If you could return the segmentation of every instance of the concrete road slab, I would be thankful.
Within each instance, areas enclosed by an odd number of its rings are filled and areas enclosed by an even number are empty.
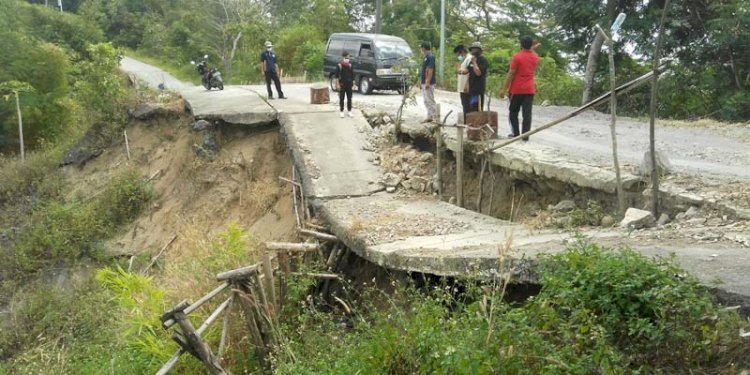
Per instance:
[[[367,159],[373,157],[373,152],[367,150],[364,127],[370,126],[358,110],[354,118],[339,118],[338,113],[327,111],[314,111],[303,113],[286,113],[282,115],[283,131],[294,156],[295,162],[302,175],[304,187],[307,195],[318,198],[328,198],[367,195],[384,189],[378,182],[382,172]]]
[[[180,91],[195,119],[218,120],[237,125],[255,126],[267,124],[277,119],[276,111],[262,98],[255,92],[239,86],[226,86],[224,90],[206,90],[202,87],[184,88]]]

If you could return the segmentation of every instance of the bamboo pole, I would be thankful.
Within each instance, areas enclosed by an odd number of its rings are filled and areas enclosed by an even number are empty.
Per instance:
[[[318,250],[320,247],[320,245],[315,243],[292,243],[270,242],[266,242],[265,245],[267,250],[282,251],[307,252]]]
[[[491,147],[483,151],[484,153],[488,153],[516,142],[521,140],[523,137],[527,137],[557,125],[574,117],[591,108],[608,102],[610,95],[610,91],[601,96],[579,107],[562,117],[552,121],[533,130]],[[650,78],[654,76],[654,72],[649,72],[637,78],[622,85],[615,90],[617,95],[623,94],[644,84],[649,81]],[[660,72],[666,71],[667,67],[662,69],[656,69]]]
[[[659,217],[659,175],[656,160],[655,131],[655,121],[657,105],[659,70],[661,49],[663,40],[664,30],[664,25],[670,5],[670,0],[665,0],[659,27],[653,61],[652,80],[650,103],[649,140],[649,147],[651,155],[651,183],[652,181],[651,208],[652,213],[655,217]]]
[[[293,207],[298,228],[302,228],[302,225],[299,213],[299,211],[297,199],[297,192],[298,184],[294,183],[292,183],[292,191]],[[295,169],[293,165],[292,168],[292,180],[295,180],[295,175],[296,167]]]
[[[335,235],[324,233],[306,229],[301,229],[300,232],[301,234],[315,238],[323,241],[338,242],[339,240]]]
[[[614,42],[611,36],[609,35],[597,24],[596,26],[602,34],[607,42],[609,50],[608,58],[609,62],[610,78],[610,104],[611,120],[610,127],[614,168],[616,176],[616,189],[618,201],[619,214],[624,214],[625,210],[625,201],[622,182],[618,153],[616,130],[617,105],[616,86],[616,79],[614,57]]]
[[[173,236],[160,250],[158,254],[154,257],[152,259],[148,265],[147,265],[141,273],[146,274],[149,270],[156,262],[158,259],[171,244],[176,240],[178,236],[177,235],[173,235]]]
[[[223,357],[224,349],[226,345],[227,335],[229,328],[231,312],[234,302],[235,298],[235,294],[232,294],[229,300],[229,304],[225,313],[221,336],[217,356],[218,354],[219,359]]]
[[[126,148],[127,156],[128,161],[129,160],[131,160],[131,155],[130,151],[128,138],[126,130],[123,131]]]
[[[225,282],[195,302],[184,309],[184,313],[187,315],[191,313],[201,306],[206,302],[211,299],[226,288],[229,284]],[[163,321],[163,326],[166,330],[176,323],[172,318]]]
[[[15,99],[18,121],[19,140],[20,146],[20,154],[22,162],[26,161],[25,160],[25,150],[23,130],[23,126],[22,113],[20,107],[19,91],[14,91]]]
[[[233,270],[228,271],[217,274],[216,277],[217,281],[223,281],[231,279],[246,278],[252,276],[257,273],[259,264],[255,264],[253,265],[244,267]]]
[[[200,337],[183,311],[178,311],[174,313],[174,317],[181,329],[184,337],[187,341],[187,343],[197,356],[204,364],[212,375],[224,375],[229,373],[221,367],[217,358],[213,354],[210,349]]]
[[[439,199],[442,199],[442,179],[443,181],[442,172],[442,150],[443,142],[442,127],[437,127],[436,140],[436,175],[437,191]]]

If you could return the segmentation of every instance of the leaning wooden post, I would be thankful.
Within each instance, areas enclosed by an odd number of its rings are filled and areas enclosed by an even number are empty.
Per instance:
[[[653,72],[651,92],[650,103],[649,143],[651,156],[651,166],[652,194],[651,210],[654,217],[659,217],[659,175],[656,158],[655,135],[655,122],[657,102],[660,56],[663,38],[665,21],[670,5],[670,0],[665,0],[664,6],[661,18],[654,55],[653,64]]]
[[[195,329],[185,315],[184,310],[188,305],[187,301],[183,301],[172,312],[173,318],[181,328],[183,337],[187,342],[188,348],[186,348],[191,354],[195,354],[206,366],[211,374],[216,375],[224,375],[229,373],[221,367],[217,358],[212,353],[209,347],[204,343]]]
[[[251,300],[244,291],[238,290],[235,293],[245,314],[247,325],[250,331],[252,340],[255,347],[257,357],[262,359],[261,360],[265,363],[267,359],[268,351],[264,342],[259,325],[258,325],[260,318],[256,318],[256,311],[254,307],[255,301]]]
[[[218,352],[218,357],[222,358],[226,342],[229,328],[231,312],[236,296],[234,293],[230,298],[228,306],[225,313],[220,340]]]
[[[457,149],[456,174],[457,172],[456,189],[456,203],[459,207],[463,207],[463,186],[464,154],[464,126],[457,126],[457,143],[458,141]]]
[[[126,130],[123,131],[125,143],[127,155],[127,159],[130,160],[131,160],[131,155],[130,151],[128,138]]]
[[[262,268],[265,281],[265,288],[268,292],[268,301],[271,318],[275,320],[277,315],[276,312],[278,304],[276,297],[275,285],[274,284],[273,270],[269,252],[265,250],[262,260]],[[258,286],[263,288],[263,285]]]
[[[618,200],[618,209],[620,214],[624,214],[625,210],[625,202],[620,168],[618,156],[616,129],[617,96],[616,93],[616,78],[614,58],[614,43],[612,36],[608,35],[598,24],[596,26],[607,42],[609,50],[609,59],[610,81],[611,90],[610,101],[611,120],[610,127],[614,167],[616,175],[616,189]]]
[[[442,195],[443,191],[442,186],[442,149],[443,145],[442,124],[440,124],[436,129],[436,180],[438,197],[442,200]]]

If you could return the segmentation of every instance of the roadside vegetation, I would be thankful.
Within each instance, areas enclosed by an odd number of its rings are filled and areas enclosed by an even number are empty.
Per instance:
[[[138,374],[155,372],[178,348],[158,320],[159,315],[182,298],[192,298],[214,287],[214,273],[256,262],[260,243],[237,222],[211,234],[198,230],[184,233],[184,253],[148,268],[151,259],[144,255],[131,258],[106,256],[109,245],[155,204],[154,185],[136,167],[123,167],[92,189],[73,189],[89,181],[72,182],[60,162],[73,144],[92,128],[102,147],[119,145],[135,96],[116,69],[123,46],[162,62],[187,77],[193,74],[188,62],[208,52],[213,63],[221,65],[233,82],[258,81],[257,54],[264,39],[273,40],[289,74],[314,76],[321,70],[323,45],[329,33],[361,28],[364,15],[371,13],[369,2],[316,1],[304,6],[291,0],[276,3],[180,0],[171,3],[87,0],[66,2],[66,13],[16,0],[0,0],[0,48],[11,53],[0,54],[0,82],[19,81],[34,89],[20,94],[27,151],[25,162],[18,157],[17,119],[12,101],[0,101],[0,265],[0,374]],[[352,311],[347,313],[309,303],[314,280],[298,276],[290,281],[289,299],[282,318],[283,347],[276,348],[272,371],[279,374],[546,373],[666,373],[739,374],[750,367],[750,348],[737,333],[750,327],[735,311],[713,304],[707,291],[666,259],[650,261],[629,250],[610,250],[583,241],[563,253],[542,261],[542,292],[522,303],[510,303],[502,280],[460,285],[398,285],[388,291],[360,281],[345,283],[343,296]],[[474,34],[481,26],[463,27],[461,15],[450,15],[450,45],[481,36],[499,76],[515,47],[516,33],[533,30],[531,23],[501,23]],[[574,104],[584,83],[565,69],[571,61],[561,58],[562,42],[545,35],[540,84],[551,103]],[[414,45],[420,40],[436,41],[436,30],[419,27],[424,22],[435,24],[433,6],[421,0],[387,3],[383,31],[403,36]],[[262,370],[247,341],[242,319],[233,319],[225,361],[233,373]],[[260,211],[271,210],[279,190],[259,179],[256,196],[244,197]],[[713,103],[685,116],[723,113],[745,103],[741,95],[730,101]],[[174,373],[201,373],[201,364],[186,354]],[[582,223],[599,221],[602,209],[590,206],[575,217]],[[216,348],[221,329],[215,325],[204,336]],[[213,165],[196,161],[191,167],[196,175]],[[723,76],[727,72],[717,67],[704,74]],[[206,308],[195,312],[196,319],[205,318],[210,311]],[[676,79],[669,90],[686,92]],[[717,79],[697,83],[711,82],[711,90],[722,87]],[[308,264],[309,271],[323,272],[323,268]],[[737,56],[737,70],[748,62]],[[226,168],[245,168],[242,161]],[[239,8],[224,12],[220,5]]]

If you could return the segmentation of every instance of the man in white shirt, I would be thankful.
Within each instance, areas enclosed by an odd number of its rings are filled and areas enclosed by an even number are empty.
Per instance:
[[[453,50],[457,57],[458,63],[456,64],[457,76],[457,91],[460,95],[463,113],[464,115],[470,111],[470,99],[468,83],[468,68],[472,60],[472,56],[468,52],[464,45],[458,45]]]

